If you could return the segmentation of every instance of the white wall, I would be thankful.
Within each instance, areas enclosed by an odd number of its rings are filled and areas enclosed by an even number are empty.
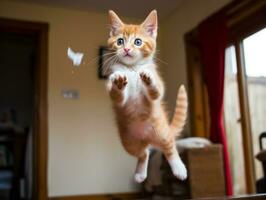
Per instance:
[[[162,36],[161,45],[162,59],[169,64],[167,65],[162,65],[162,71],[164,76],[168,78],[165,79],[167,89],[166,94],[166,100],[169,105],[169,110],[172,112],[174,109],[176,97],[177,89],[180,84],[187,84],[186,58],[185,51],[184,34],[188,32],[194,28],[203,20],[226,4],[232,0],[184,0],[180,6],[167,18],[162,22],[161,26]]]
[[[108,34],[106,13],[98,13],[70,10],[22,3],[1,1],[0,4],[0,16],[5,17],[26,20],[48,22],[50,26],[49,33],[49,43],[48,104],[49,110],[48,114],[49,120],[49,153],[48,168],[49,196],[74,195],[105,193],[128,192],[136,190],[136,186],[133,183],[133,174],[136,160],[131,157],[122,149],[116,130],[110,103],[109,97],[106,93],[103,80],[97,80],[97,66],[98,60],[91,61],[98,55],[98,47],[105,44]],[[68,46],[85,53],[85,60],[87,64],[83,65],[72,74],[72,66],[66,55],[66,51]],[[80,100],[67,100],[63,99],[60,93],[63,88],[72,88],[80,90]]]

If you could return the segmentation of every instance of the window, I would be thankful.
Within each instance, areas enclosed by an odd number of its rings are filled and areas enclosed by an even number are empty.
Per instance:
[[[225,127],[226,129],[230,154],[231,168],[234,184],[234,190],[235,194],[256,193],[256,181],[262,177],[262,172],[261,163],[256,160],[255,156],[260,151],[258,143],[258,137],[262,131],[266,131],[266,106],[265,102],[266,92],[266,17],[266,1],[258,1],[245,0],[241,1],[234,1],[219,11],[227,16],[228,35],[228,47],[225,53],[225,78],[224,105],[225,109],[224,116]],[[208,104],[206,95],[202,64],[202,59],[200,53],[200,45],[198,39],[198,29],[197,27],[185,35],[188,72],[188,80],[190,96],[190,112],[191,121],[192,135],[201,136],[208,136],[209,119],[208,112]]]
[[[234,194],[246,194],[246,181],[245,172],[243,143],[242,132],[242,128],[240,122],[240,116],[241,118],[238,90],[238,86],[237,71],[236,60],[235,47],[231,46],[226,49],[225,56],[225,69],[224,92],[224,121],[227,138],[231,168],[231,170],[233,185]]]
[[[266,59],[265,55],[266,49],[266,28],[265,28],[245,38],[238,43],[239,48],[242,48],[243,54],[238,56],[243,57],[244,62],[239,63],[239,66],[244,73],[244,78],[245,84],[241,86],[246,86],[249,115],[251,126],[252,151],[253,158],[252,162],[255,167],[255,180],[257,181],[263,177],[262,164],[255,157],[260,151],[259,140],[259,136],[261,133],[266,131],[266,107],[265,103],[266,95]],[[241,117],[239,99],[238,87],[240,87],[237,77],[237,72],[236,51],[235,46],[230,46],[226,49],[225,60],[225,71],[224,112],[224,118],[230,155],[231,167],[234,185],[234,194],[246,194],[245,179],[244,157],[242,128],[240,127]],[[245,96],[240,97],[245,99]]]

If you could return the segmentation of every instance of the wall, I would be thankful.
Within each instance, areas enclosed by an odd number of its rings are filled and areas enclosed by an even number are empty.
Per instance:
[[[93,58],[97,57],[99,45],[104,45],[108,36],[107,21],[107,17],[106,13],[99,13],[69,10],[65,9],[14,2],[0,1],[0,16],[17,19],[35,21],[48,22],[50,27],[49,32],[49,68],[48,95],[49,137],[48,184],[49,196],[73,195],[126,192],[135,191],[137,186],[133,184],[133,174],[136,162],[132,157],[125,153],[120,144],[115,126],[110,103],[109,98],[105,90],[104,81],[97,79],[97,64],[98,60]],[[74,69],[67,57],[66,52],[68,46],[85,53],[84,61],[87,62],[79,68]],[[67,100],[63,99],[60,93],[63,88],[72,88],[80,90],[80,100]]]
[[[184,0],[180,6],[167,18],[162,22],[161,26],[162,36],[161,45],[162,59],[169,64],[165,65],[162,65],[162,72],[164,77],[168,77],[165,80],[167,89],[166,94],[166,100],[169,105],[169,110],[172,112],[174,109],[176,97],[177,89],[181,83],[187,85],[187,81],[186,60],[185,53],[184,34],[188,32],[197,26],[200,22],[213,13],[218,10],[223,6],[230,2],[232,0]],[[188,131],[189,129],[189,121],[188,123]]]

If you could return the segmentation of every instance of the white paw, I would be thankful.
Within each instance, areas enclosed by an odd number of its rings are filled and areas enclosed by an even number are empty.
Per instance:
[[[141,70],[139,73],[139,75],[142,81],[147,85],[152,85],[154,81],[153,74],[152,75],[151,71],[147,70]]]
[[[112,83],[120,90],[124,88],[127,84],[127,78],[124,73],[120,72],[116,72],[112,74],[111,74],[109,78]]]
[[[145,174],[140,173],[136,173],[134,177],[134,178],[137,183],[141,183],[146,179],[147,175]]]
[[[187,177],[187,171],[185,166],[181,160],[179,159],[173,159],[175,160],[170,160],[169,163],[171,167],[173,173],[175,177],[176,177],[181,180],[185,180]]]

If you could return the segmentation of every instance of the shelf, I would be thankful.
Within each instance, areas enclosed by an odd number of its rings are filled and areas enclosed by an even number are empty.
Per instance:
[[[5,166],[0,166],[0,170],[13,170],[14,169],[13,166],[9,165]]]
[[[9,144],[15,141],[12,139],[6,139],[4,140],[0,140],[0,145],[7,144]]]

